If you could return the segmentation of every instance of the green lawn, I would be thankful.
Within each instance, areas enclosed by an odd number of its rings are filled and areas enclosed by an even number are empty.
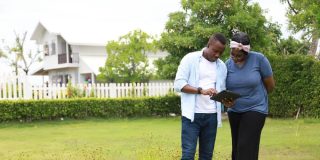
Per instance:
[[[93,160],[105,159],[112,160],[124,160],[131,159],[154,160],[179,159],[180,155],[180,117],[174,118],[152,118],[130,119],[106,119],[72,120],[25,123],[4,123],[0,124],[0,160],[12,160],[23,159],[34,160]],[[260,159],[265,160],[316,160],[320,159],[320,120],[307,119],[303,120],[289,120],[267,119],[262,136],[262,141],[260,147]],[[230,159],[231,144],[230,133],[230,128],[226,119],[223,127],[218,129],[218,134],[215,149],[215,159]]]

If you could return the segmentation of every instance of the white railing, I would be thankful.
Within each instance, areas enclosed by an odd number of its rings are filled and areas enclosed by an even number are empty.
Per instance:
[[[1,75],[0,82],[0,100],[3,99],[29,99],[31,96],[31,91],[32,89],[28,82],[28,77],[24,76],[6,75]]]
[[[173,83],[108,83],[102,84],[99,83],[95,84],[78,84],[70,86],[69,87],[65,84],[50,84],[47,86],[32,86],[32,99],[62,99],[70,97],[86,97],[109,98],[132,97],[160,96],[163,96],[173,92]]]
[[[30,85],[29,81],[30,77],[24,76],[4,76],[0,78],[0,100],[3,99],[9,100],[12,99],[62,99],[72,97],[86,97],[109,98],[132,97],[161,96],[163,96],[169,93],[173,93],[173,82],[165,82],[143,83],[121,83],[89,84],[77,84],[69,86],[69,87],[65,84],[59,84],[37,85]]]

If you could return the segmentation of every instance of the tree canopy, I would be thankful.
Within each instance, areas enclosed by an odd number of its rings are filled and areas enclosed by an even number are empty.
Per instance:
[[[284,3],[288,4],[287,16],[289,20],[289,29],[291,29],[295,34],[301,31],[304,33],[302,37],[308,40],[311,41],[311,46],[309,50],[309,54],[314,55],[315,55],[318,43],[318,41],[320,37],[320,1],[318,0],[280,0]]]
[[[291,54],[298,54],[307,55],[309,50],[310,43],[305,41],[300,41],[296,39],[292,36],[290,36],[286,39],[280,39],[280,41],[277,45],[275,52],[278,54],[290,55]]]
[[[165,32],[162,33],[159,43],[160,48],[169,52],[169,56],[156,62],[158,69],[157,73],[161,78],[168,79],[173,79],[180,61],[183,56],[188,53],[194,51],[199,50],[205,47],[210,36],[214,33],[219,32],[225,34],[227,38],[231,38],[233,32],[239,30],[248,33],[250,37],[253,50],[264,52],[270,51],[275,47],[272,42],[279,40],[281,33],[279,25],[268,22],[263,14],[263,11],[259,5],[255,3],[249,5],[248,0],[196,0],[198,1],[190,0],[182,0],[181,2],[183,11],[174,12],[169,14],[169,19],[166,24],[165,28]],[[227,58],[229,50],[227,50],[224,56]]]
[[[118,41],[112,41],[108,42],[106,48],[108,55],[108,57],[104,67],[101,67],[100,70],[101,74],[98,75],[97,80],[101,82],[144,82],[149,80],[151,72],[148,68],[148,60],[146,56],[147,52],[155,50],[153,37],[144,32],[140,30],[135,30],[119,38]]]

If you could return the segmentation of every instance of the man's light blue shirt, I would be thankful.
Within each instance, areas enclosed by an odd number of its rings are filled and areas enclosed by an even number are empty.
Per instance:
[[[181,91],[184,86],[188,84],[191,86],[195,87],[199,87],[199,63],[202,57],[203,51],[204,49],[200,50],[202,51],[198,51],[190,53],[184,56],[179,65],[174,83],[174,87],[177,92],[181,92],[181,107],[182,115],[183,116],[191,120],[192,122],[194,119],[195,110],[196,102],[196,96],[199,94],[191,94],[182,92]],[[216,88],[217,92],[219,92],[226,89],[226,85],[225,83],[227,74],[227,70],[226,66],[223,61],[222,62],[219,58],[216,62],[217,64],[217,73]],[[217,102],[216,103],[217,109],[217,113],[218,127],[222,127],[221,114],[221,107],[222,107],[221,103]]]

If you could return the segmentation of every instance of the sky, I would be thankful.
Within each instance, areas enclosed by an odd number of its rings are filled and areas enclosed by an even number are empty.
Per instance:
[[[135,29],[140,29],[149,34],[159,36],[164,29],[166,21],[168,20],[168,14],[175,11],[181,10],[180,0],[0,0],[0,44],[12,44],[14,37],[14,30],[18,33],[28,32],[26,47],[35,46],[35,42],[29,40],[31,35],[39,21],[40,21],[50,30],[68,34],[74,41],[85,42],[91,41],[104,42],[111,40],[115,40],[120,36],[125,34]],[[285,17],[286,7],[277,0],[252,0],[252,2],[258,2],[262,8],[266,11],[266,17],[273,22],[278,22],[282,27],[282,31],[285,38],[290,34],[287,29],[287,18]],[[10,69],[2,58],[0,61],[0,74],[9,71]]]

